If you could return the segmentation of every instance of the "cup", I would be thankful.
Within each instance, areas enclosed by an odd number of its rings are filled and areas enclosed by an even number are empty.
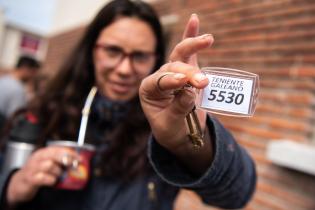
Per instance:
[[[48,142],[48,146],[55,146],[66,147],[74,150],[77,151],[81,159],[79,163],[66,169],[61,176],[58,181],[55,187],[59,189],[75,190],[79,190],[83,188],[84,188],[88,181],[90,176],[90,163],[91,159],[93,156],[95,151],[95,147],[93,145],[87,144],[82,145],[84,146],[80,146],[76,143],[78,142],[70,141],[59,140],[57,141],[52,141]]]

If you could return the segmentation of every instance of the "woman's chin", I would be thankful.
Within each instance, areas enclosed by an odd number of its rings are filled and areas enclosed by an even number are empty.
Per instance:
[[[112,100],[117,101],[127,101],[134,97],[135,94],[132,94],[130,90],[127,91],[123,90],[125,91],[120,90],[117,90],[113,91],[108,91],[106,95],[106,97],[107,97]]]

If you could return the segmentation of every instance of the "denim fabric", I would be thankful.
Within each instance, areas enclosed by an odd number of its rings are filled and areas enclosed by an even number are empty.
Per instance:
[[[250,198],[254,190],[255,186],[256,176],[254,164],[248,155],[235,141],[232,137],[217,120],[208,118],[207,123],[210,131],[213,135],[215,152],[213,163],[203,175],[197,178],[193,176],[178,164],[175,157],[158,144],[152,137],[149,142],[148,154],[151,164],[157,173],[142,177],[129,183],[124,183],[118,180],[112,179],[107,179],[93,175],[85,190],[75,191],[57,190],[53,188],[42,188],[34,199],[30,202],[22,204],[16,209],[27,210],[72,210],[121,210],[125,209],[132,210],[169,210],[173,209],[173,203],[180,187],[191,189],[195,191],[202,197],[203,201],[209,204],[225,208],[239,208],[245,205]],[[0,209],[4,209],[5,192],[9,174],[2,174],[0,177],[0,195],[2,202]],[[156,196],[152,200],[148,187],[148,183],[154,183],[156,187],[154,191]]]
[[[142,177],[129,183],[125,183],[114,179],[105,179],[102,177],[93,176],[85,189],[78,191],[61,190],[48,187],[42,187],[36,196],[32,201],[18,205],[15,209],[20,210],[102,210],[169,210],[173,209],[173,202],[178,192],[178,188],[167,184],[154,174],[152,174],[146,177]],[[5,192],[9,177],[7,173],[0,176],[1,182],[1,200],[2,198],[0,209],[6,210],[5,203]],[[154,191],[156,198],[150,198],[150,193],[148,189],[148,183],[153,183],[157,187]]]
[[[150,141],[149,154],[150,161],[158,175],[166,182],[173,186],[191,189],[196,191],[206,203],[224,208],[240,208],[244,206],[251,197],[254,191],[256,183],[256,172],[254,163],[244,149],[239,146],[231,135],[216,119],[208,117],[207,122],[207,126],[213,134],[215,153],[213,163],[204,174],[198,178],[189,173],[177,162],[175,157],[170,153],[154,141]]]

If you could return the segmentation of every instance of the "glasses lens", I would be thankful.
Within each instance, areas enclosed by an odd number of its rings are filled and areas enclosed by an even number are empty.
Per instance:
[[[140,52],[136,51],[138,52],[134,52],[130,55],[134,68],[137,70],[147,70],[148,68],[152,68],[152,67],[154,60],[154,54],[149,52]]]
[[[123,56],[123,52],[122,49],[116,46],[102,46],[102,47],[104,54],[104,58],[106,61],[106,65],[109,67],[114,67],[119,63]]]

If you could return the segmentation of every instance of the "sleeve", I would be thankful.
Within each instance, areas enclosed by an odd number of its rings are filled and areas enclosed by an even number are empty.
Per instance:
[[[191,174],[181,166],[173,155],[157,143],[153,137],[150,137],[148,154],[151,164],[158,175],[166,182],[174,186],[193,190],[200,195],[203,201],[208,204],[223,208],[227,208],[231,209],[244,207],[250,199],[255,189],[256,183],[256,172],[254,163],[245,150],[239,145],[236,142],[230,133],[214,118],[208,117],[207,120],[207,124],[209,131],[212,135],[215,154],[214,155],[214,159],[212,163],[203,175],[196,177]]]
[[[15,111],[25,106],[27,102],[26,96],[25,94],[27,93],[23,92],[17,92],[14,94],[10,96],[8,104],[9,103],[7,107],[7,116],[8,116],[12,115]]]
[[[7,205],[6,194],[7,189],[9,181],[14,173],[16,172],[16,169],[12,169],[12,170],[5,172],[6,173],[2,172],[0,174],[0,209],[7,210],[5,209],[9,209]]]

